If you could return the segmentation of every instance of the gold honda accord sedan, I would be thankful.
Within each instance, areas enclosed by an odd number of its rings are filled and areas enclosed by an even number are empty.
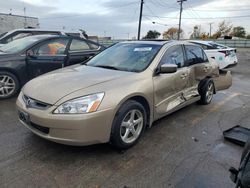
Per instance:
[[[136,144],[147,126],[150,127],[154,121],[175,111],[191,103],[198,101],[202,104],[209,104],[217,90],[228,89],[232,83],[232,78],[229,71],[219,70],[216,63],[208,59],[202,48],[193,44],[185,42],[167,41],[134,41],[132,42],[124,42],[116,44],[100,53],[85,63],[69,67],[49,73],[36,78],[27,83],[23,88],[17,100],[18,115],[22,124],[38,136],[59,143],[71,145],[86,145],[109,142],[115,147],[121,149],[126,149]]]

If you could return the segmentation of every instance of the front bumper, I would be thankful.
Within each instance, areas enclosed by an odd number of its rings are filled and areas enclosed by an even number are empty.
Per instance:
[[[32,108],[27,108],[20,93],[16,103],[18,112],[24,114],[28,115],[29,120],[25,120],[25,118],[19,118],[20,122],[26,127],[34,133],[39,136],[45,139],[55,142],[68,145],[79,145],[79,146],[95,144],[100,143],[105,143],[109,141],[111,131],[112,123],[114,116],[114,110],[112,108],[87,114],[76,114],[72,115],[60,114],[52,114],[52,110],[54,110],[55,106],[50,107],[49,109],[43,110],[36,109]]]

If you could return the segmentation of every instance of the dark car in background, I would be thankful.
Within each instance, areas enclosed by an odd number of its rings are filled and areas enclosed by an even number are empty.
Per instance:
[[[32,29],[17,29],[15,30],[14,30],[0,34],[0,46],[4,46],[3,45],[18,39],[23,38],[28,36],[39,35],[59,35],[76,36],[82,38],[86,38],[85,34],[80,31],[68,31],[50,30]]]
[[[104,49],[105,47],[95,42],[84,39],[77,37],[70,36],[40,35],[26,37],[13,41],[5,45],[0,48],[0,99],[8,98],[14,96],[25,83],[33,78],[43,74],[63,67],[72,65],[84,62]]]

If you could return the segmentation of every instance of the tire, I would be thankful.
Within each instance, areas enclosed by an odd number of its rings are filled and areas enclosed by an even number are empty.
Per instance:
[[[0,100],[10,98],[16,95],[19,90],[20,85],[18,80],[16,76],[13,74],[9,72],[4,71],[0,71]]]
[[[199,100],[200,104],[201,104],[205,105],[210,104],[213,98],[213,94],[215,93],[215,89],[213,80],[211,79],[206,79],[208,80],[204,80],[201,84],[199,88],[199,93],[201,97],[200,102]]]
[[[249,188],[250,186],[250,158],[249,154],[250,150],[250,139],[248,139],[247,143],[245,145],[244,149],[242,153],[240,168],[241,174],[239,178],[240,178],[239,184],[242,185],[239,187],[245,188]]]
[[[122,105],[116,114],[112,126],[110,141],[111,145],[115,148],[120,150],[127,149],[131,147],[137,143],[145,129],[147,121],[146,115],[146,111],[142,104],[139,103],[133,100],[128,100]]]
[[[250,150],[250,138],[249,138],[244,147],[241,158],[241,163],[242,161],[245,157],[246,155]]]

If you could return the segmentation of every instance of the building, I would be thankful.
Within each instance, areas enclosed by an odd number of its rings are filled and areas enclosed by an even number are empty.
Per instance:
[[[39,23],[38,18],[25,16],[16,15],[0,13],[0,34],[6,32],[10,31],[11,30],[25,28],[39,28]]]

